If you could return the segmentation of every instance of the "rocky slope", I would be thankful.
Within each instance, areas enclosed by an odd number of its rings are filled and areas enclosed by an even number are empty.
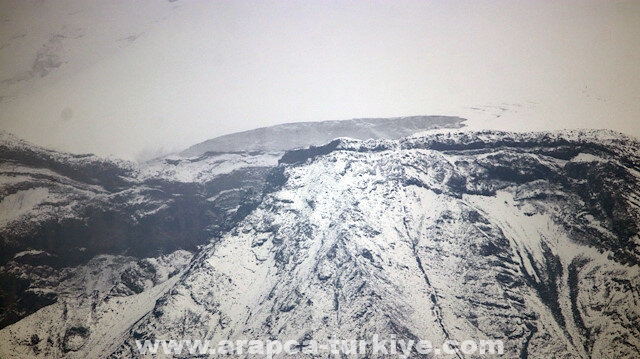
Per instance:
[[[59,278],[58,282],[39,285],[53,303],[0,331],[0,349],[6,357],[140,357],[133,339],[276,339],[285,340],[370,339],[375,334],[387,338],[431,340],[436,347],[448,340],[495,339],[504,341],[506,357],[533,358],[632,358],[640,356],[640,151],[639,141],[609,131],[569,131],[550,133],[458,132],[440,131],[398,139],[359,140],[342,138],[320,146],[279,153],[207,153],[200,157],[164,159],[117,177],[128,183],[120,188],[99,182],[88,197],[94,200],[102,190],[110,209],[135,203],[157,206],[177,215],[188,209],[206,213],[199,226],[181,226],[164,216],[150,217],[173,246],[155,246],[156,252],[121,253],[115,249],[76,266],[44,264],[38,258],[55,254],[28,245],[3,262],[3,275],[31,281],[27,290],[38,291],[34,272],[53,271],[37,278]],[[181,235],[188,227],[205,237],[187,245]],[[25,214],[44,207],[43,202],[23,201]],[[127,196],[115,204],[112,198],[129,190],[138,194],[138,203]],[[151,188],[171,196],[157,198],[144,189]],[[174,198],[191,198],[180,207]]]

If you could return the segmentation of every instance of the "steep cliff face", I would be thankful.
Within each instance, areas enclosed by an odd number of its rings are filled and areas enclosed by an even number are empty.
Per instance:
[[[172,195],[160,204],[177,213],[207,212],[196,230],[206,238],[189,247],[187,238],[172,235],[186,229],[163,223],[167,217],[159,217],[155,225],[169,227],[164,233],[176,246],[161,253],[130,256],[114,252],[73,267],[36,264],[54,271],[40,278],[59,278],[55,284],[43,284],[57,301],[0,331],[5,356],[139,357],[135,339],[288,340],[369,339],[376,334],[383,338],[426,339],[438,346],[448,340],[487,339],[503,340],[507,357],[628,358],[640,356],[640,142],[608,131],[569,131],[554,133],[452,132],[442,131],[394,140],[370,140],[338,139],[325,145],[283,153],[273,152],[210,153],[191,158],[168,158],[131,171],[130,185],[114,192],[119,194],[146,186]],[[15,275],[34,264],[20,258],[46,256],[32,247],[5,260],[3,271]],[[178,206],[173,198],[188,197],[191,190],[199,195],[197,210],[190,201]],[[139,197],[141,205],[150,205],[156,196]]]

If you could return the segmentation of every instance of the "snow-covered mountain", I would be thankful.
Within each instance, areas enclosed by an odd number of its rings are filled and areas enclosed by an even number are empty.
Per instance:
[[[568,131],[547,133],[470,132],[448,129],[399,138],[384,133],[367,140],[341,138],[301,149],[296,140],[281,147],[233,147],[228,138],[209,141],[181,154],[140,165],[90,156],[66,155],[31,146],[5,134],[0,152],[2,159],[2,329],[0,333],[0,357],[140,357],[135,339],[288,340],[369,339],[376,334],[385,339],[428,339],[438,347],[448,340],[487,339],[504,341],[505,357],[632,358],[640,356],[640,141],[611,131]],[[314,138],[325,129],[308,124],[300,139]],[[342,123],[352,134],[361,131],[361,122]],[[281,128],[254,132],[278,137]]]

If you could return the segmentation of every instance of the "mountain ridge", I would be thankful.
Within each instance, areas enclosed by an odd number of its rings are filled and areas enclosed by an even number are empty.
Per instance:
[[[368,139],[385,138],[394,139],[410,135],[417,132],[442,128],[459,128],[464,126],[465,119],[453,116],[410,116],[406,117],[386,118],[369,118],[315,122],[297,122],[259,128],[217,137],[192,146],[179,154],[186,157],[196,156],[209,152],[256,151],[281,151],[323,144],[339,137],[349,137],[364,140]]]

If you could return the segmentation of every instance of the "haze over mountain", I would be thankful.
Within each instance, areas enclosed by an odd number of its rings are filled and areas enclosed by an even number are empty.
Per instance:
[[[74,153],[112,154],[127,159],[157,157],[218,136],[284,123],[429,114],[466,117],[473,129],[550,130],[569,128],[609,128],[640,137],[636,114],[640,113],[640,6],[637,0],[619,1],[506,2],[476,1],[472,4],[444,1],[371,2],[367,1],[256,2],[248,1],[26,1],[0,1],[0,127],[36,144]]]

